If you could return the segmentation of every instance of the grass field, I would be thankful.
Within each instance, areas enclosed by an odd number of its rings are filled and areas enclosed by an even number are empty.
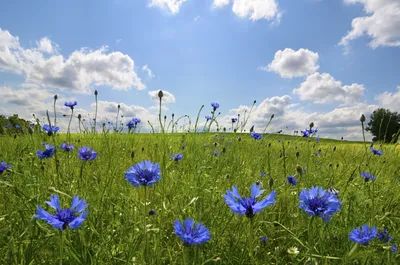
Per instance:
[[[76,148],[71,152],[63,152],[59,147],[67,138],[66,133],[49,137],[45,134],[13,137],[0,137],[0,160],[12,164],[12,168],[0,174],[0,264],[379,264],[400,264],[400,256],[392,247],[400,237],[400,154],[395,145],[373,146],[383,151],[383,156],[372,155],[369,144],[321,139],[319,143],[313,138],[266,135],[258,142],[247,134],[202,133],[198,134],[75,134],[70,141]],[[89,212],[81,227],[61,231],[34,217],[39,205],[50,212],[55,212],[45,204],[54,193],[59,195],[62,207],[69,207],[74,194],[86,200]],[[339,191],[338,197],[342,205],[327,223],[317,216],[311,217],[299,208],[299,193],[313,186],[332,187]],[[261,199],[273,190],[277,193],[276,202],[251,218],[233,213],[224,201],[223,195],[235,185],[243,197],[250,197],[250,187],[257,182],[265,191]],[[211,232],[211,240],[201,245],[186,246],[174,232],[174,220],[191,218],[204,224]],[[125,171],[135,164],[146,159],[161,165],[161,180],[150,187],[135,187],[125,180]],[[350,231],[365,224],[375,226],[381,232],[385,226],[392,238],[387,244],[375,238],[367,245],[357,244],[349,239]],[[40,160],[35,153],[43,149],[42,142],[53,145],[58,149],[52,158]],[[83,161],[78,158],[78,148],[88,146],[99,154],[93,161]],[[360,175],[364,171],[376,176],[376,180],[367,181]],[[183,154],[183,159],[177,162],[169,158],[176,152]],[[287,184],[288,175],[295,175],[297,186]],[[149,210],[155,210],[157,214],[149,215]]]

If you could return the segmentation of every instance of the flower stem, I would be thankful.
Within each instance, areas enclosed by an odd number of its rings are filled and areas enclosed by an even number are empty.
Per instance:
[[[256,264],[254,263],[253,248],[253,218],[250,218],[249,227],[248,245],[249,249],[249,253],[251,264]]]
[[[71,138],[70,133],[70,129],[71,123],[73,116],[73,110],[74,110],[72,106],[71,111],[71,117],[70,118],[67,132],[69,141],[70,141],[70,136]]]
[[[147,265],[147,249],[148,245],[147,236],[147,210],[146,212],[147,208],[146,206],[147,202],[147,188],[145,185],[144,190],[144,214],[143,212],[144,220],[144,230],[143,228],[144,233],[145,245],[144,256],[144,260]]]
[[[61,230],[60,229],[59,235],[60,239],[59,240],[59,265],[62,265],[63,257],[63,234]]]

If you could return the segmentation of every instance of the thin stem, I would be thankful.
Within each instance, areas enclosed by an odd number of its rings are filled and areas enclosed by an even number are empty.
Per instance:
[[[196,119],[195,128],[195,133],[197,133],[197,129],[199,117],[201,112],[204,107],[204,106],[203,104],[199,111]]]
[[[160,96],[159,105],[159,121],[161,128],[161,132],[164,133],[164,130],[161,117],[162,100],[162,99]]]
[[[93,132],[96,133],[96,124],[97,120],[98,104],[97,91],[96,89],[95,96],[95,101],[96,105],[95,112],[94,125]]]
[[[256,264],[254,263],[253,248],[253,218],[248,218],[250,219],[249,226],[249,233],[248,240],[249,254],[251,262],[251,264]]]
[[[59,241],[59,265],[62,265],[63,261],[62,263],[63,259],[63,234],[61,230],[59,232],[59,238],[60,236]]]
[[[73,113],[74,109],[75,108],[71,107],[71,116],[69,122],[67,133],[69,137],[69,142],[70,140],[70,128],[73,116]]]
[[[144,258],[145,262],[147,263],[147,250],[148,246],[147,235],[147,206],[147,186],[144,186],[144,214],[143,212],[144,220],[144,230],[143,228],[144,234],[145,243]]]

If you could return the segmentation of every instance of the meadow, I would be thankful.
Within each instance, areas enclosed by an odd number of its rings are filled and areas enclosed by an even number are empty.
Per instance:
[[[370,143],[341,141],[274,134],[263,134],[262,139],[256,140],[247,133],[228,132],[156,134],[146,133],[121,134],[111,133],[66,134],[62,133],[48,134],[36,131],[31,134],[0,137],[0,161],[13,165],[0,174],[0,264],[242,264],[400,264],[400,256],[396,250],[400,233],[400,154],[395,145],[373,145],[384,153],[376,156],[370,149]],[[55,211],[44,202],[55,194],[59,196],[61,208],[69,208],[74,195],[86,200],[88,213],[84,221],[75,229],[65,226],[58,230],[36,216],[38,205],[51,214]],[[224,195],[235,185],[242,197],[249,197],[253,184],[265,190],[258,201],[275,191],[275,202],[256,213],[237,214],[226,204]],[[300,206],[299,194],[313,187],[321,186],[332,200],[339,200],[340,206],[325,221],[317,210],[313,217]],[[126,180],[126,172],[134,165],[146,160],[159,164],[162,178],[150,186],[141,185],[136,187]],[[209,230],[210,240],[197,244],[184,243],[174,230],[174,221],[187,218],[200,222]],[[350,240],[349,232],[366,224],[379,230],[377,235],[361,235],[364,244]],[[44,150],[43,141],[55,147],[56,153],[48,159],[39,159],[37,150]],[[97,152],[96,159],[84,161],[78,157],[79,149],[86,146]],[[65,141],[74,145],[74,150],[63,151],[60,147]],[[181,160],[170,158],[177,153],[182,154]],[[363,172],[369,173],[377,178],[362,176]],[[288,182],[289,175],[294,177]]]

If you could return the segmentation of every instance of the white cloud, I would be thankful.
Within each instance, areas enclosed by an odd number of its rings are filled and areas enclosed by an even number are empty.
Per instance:
[[[144,65],[142,68],[142,70],[146,72],[149,78],[154,78],[155,76],[151,69],[147,66],[149,65]]]
[[[281,14],[277,4],[276,0],[232,0],[233,2],[232,11],[238,16],[242,18],[247,18],[254,21],[262,19],[271,20],[275,19],[279,21]],[[231,2],[228,0],[214,0],[213,4],[213,8],[218,8],[223,7],[229,4]]]
[[[46,38],[41,39],[37,47],[29,49],[21,47],[18,37],[14,37],[7,31],[0,29],[0,70],[23,75],[25,78],[24,86],[39,87],[49,89],[63,89],[78,93],[91,93],[91,86],[96,86],[103,85],[110,86],[114,89],[125,90],[134,87],[140,90],[145,89],[145,86],[140,79],[134,69],[134,61],[127,55],[120,52],[115,52],[107,53],[107,47],[102,47],[97,50],[92,50],[85,48],[75,51],[66,59],[61,55],[48,53],[57,51],[57,46]]]
[[[367,36],[372,39],[369,44],[372,48],[376,48],[380,46],[400,46],[400,0],[343,0],[347,4],[354,4],[359,3],[364,5],[366,16],[358,17],[352,20],[352,30],[347,33],[347,35],[342,38],[339,44],[344,46],[347,52],[349,48],[349,42],[363,36]]]
[[[393,93],[386,91],[378,96],[377,99],[379,103],[380,106],[384,108],[389,109],[393,111],[400,112],[400,85],[398,86],[397,87],[397,92]]]
[[[41,38],[38,44],[38,47],[39,51],[45,52],[50,54],[57,51],[57,46],[53,47],[53,45],[51,41],[48,38],[44,37],[46,38]]]
[[[261,67],[262,70],[267,71],[272,71],[278,73],[281,77],[288,78],[299,77],[308,75],[315,72],[319,69],[319,65],[317,63],[319,57],[318,53],[313,52],[307,49],[300,48],[297,52],[289,48],[285,48],[287,49],[276,51],[274,59],[267,67]]]
[[[229,4],[230,2],[230,0],[214,0],[213,3],[213,8],[218,8],[223,7]]]
[[[188,0],[150,0],[149,7],[158,7],[164,9],[168,9],[170,13],[174,15],[178,13],[182,4]]]
[[[318,104],[322,104],[327,103],[333,101],[341,101],[348,104],[358,102],[361,96],[363,96],[365,90],[364,86],[356,83],[349,85],[342,86],[341,81],[335,80],[330,74],[326,73],[320,73],[316,72],[307,77],[307,78],[300,86],[300,87],[293,90],[293,93],[299,95],[301,100],[310,100]]]
[[[196,16],[194,19],[194,22],[197,22],[200,18],[200,16]]]
[[[175,96],[171,93],[167,91],[163,90],[162,90],[163,92],[162,103],[168,104],[169,103],[173,103],[177,100],[175,100]],[[155,90],[153,91],[149,91],[148,93],[152,101],[157,102],[159,102],[159,98],[158,96],[159,90]]]

